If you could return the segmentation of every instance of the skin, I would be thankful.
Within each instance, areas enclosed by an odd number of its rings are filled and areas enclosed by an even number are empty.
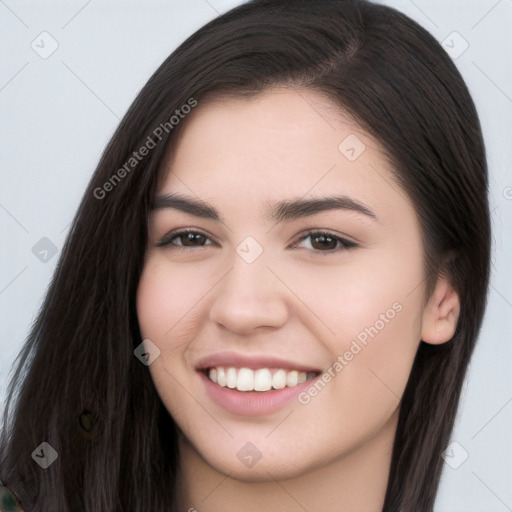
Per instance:
[[[180,510],[217,511],[262,510],[381,511],[384,498],[401,397],[420,341],[443,344],[453,336],[459,312],[459,298],[446,280],[440,278],[431,297],[426,302],[421,231],[412,203],[394,180],[391,167],[378,143],[316,91],[275,88],[249,98],[219,100],[201,104],[191,113],[175,151],[170,155],[158,194],[178,193],[207,202],[220,212],[223,223],[167,208],[152,211],[147,258],[138,289],[137,306],[142,336],[156,344],[162,353],[149,367],[157,392],[180,428]],[[195,367],[199,358],[225,349],[246,354],[266,354],[314,366],[325,371],[350,348],[352,341],[397,303],[402,308],[305,406],[294,399],[275,414],[247,418],[227,412],[209,399]],[[264,219],[268,202],[344,194],[364,204],[376,215],[376,220],[356,211],[334,209],[279,223]],[[329,252],[312,237],[301,239],[311,230],[325,230],[359,244],[355,248]],[[192,247],[182,247],[183,239],[174,239],[174,245],[154,246],[166,235],[179,228],[192,228],[208,237]],[[264,249],[260,257],[249,264],[236,253],[237,246],[250,234]],[[355,161],[349,161],[337,147],[349,134],[355,134],[367,147]],[[250,440],[263,456],[251,469],[240,462],[236,453]]]

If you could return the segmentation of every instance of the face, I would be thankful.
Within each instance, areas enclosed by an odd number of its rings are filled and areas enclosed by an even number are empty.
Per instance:
[[[290,478],[338,461],[362,449],[396,424],[399,401],[405,387],[421,336],[424,291],[421,234],[414,208],[393,177],[392,169],[377,142],[317,92],[273,89],[248,99],[232,99],[200,105],[188,118],[186,127],[167,166],[151,217],[147,255],[138,290],[137,305],[141,334],[161,351],[149,368],[159,396],[182,432],[185,446],[214,469],[241,479]]]

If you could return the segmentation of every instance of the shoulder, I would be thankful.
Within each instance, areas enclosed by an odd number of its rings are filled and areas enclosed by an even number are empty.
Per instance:
[[[0,482],[0,512],[24,512],[18,500],[12,491],[6,486]]]

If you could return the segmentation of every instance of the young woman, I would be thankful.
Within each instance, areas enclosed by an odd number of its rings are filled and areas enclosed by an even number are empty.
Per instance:
[[[396,10],[361,0],[253,0],[208,23],[186,41],[161,65],[135,100],[106,149],[79,208],[41,312],[19,357],[17,372],[11,384],[0,447],[0,474],[6,506],[30,511],[217,511],[222,510],[427,511],[432,509],[465,373],[482,322],[489,276],[490,236],[486,160],[478,118],[465,84],[449,57],[425,30]]]

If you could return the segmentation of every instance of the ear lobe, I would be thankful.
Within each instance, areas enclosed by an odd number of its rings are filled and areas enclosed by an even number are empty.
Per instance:
[[[449,282],[445,277],[440,277],[433,292],[424,309],[422,317],[422,341],[431,344],[441,344],[450,340],[453,336],[455,332],[460,312],[460,300],[458,294]]]

